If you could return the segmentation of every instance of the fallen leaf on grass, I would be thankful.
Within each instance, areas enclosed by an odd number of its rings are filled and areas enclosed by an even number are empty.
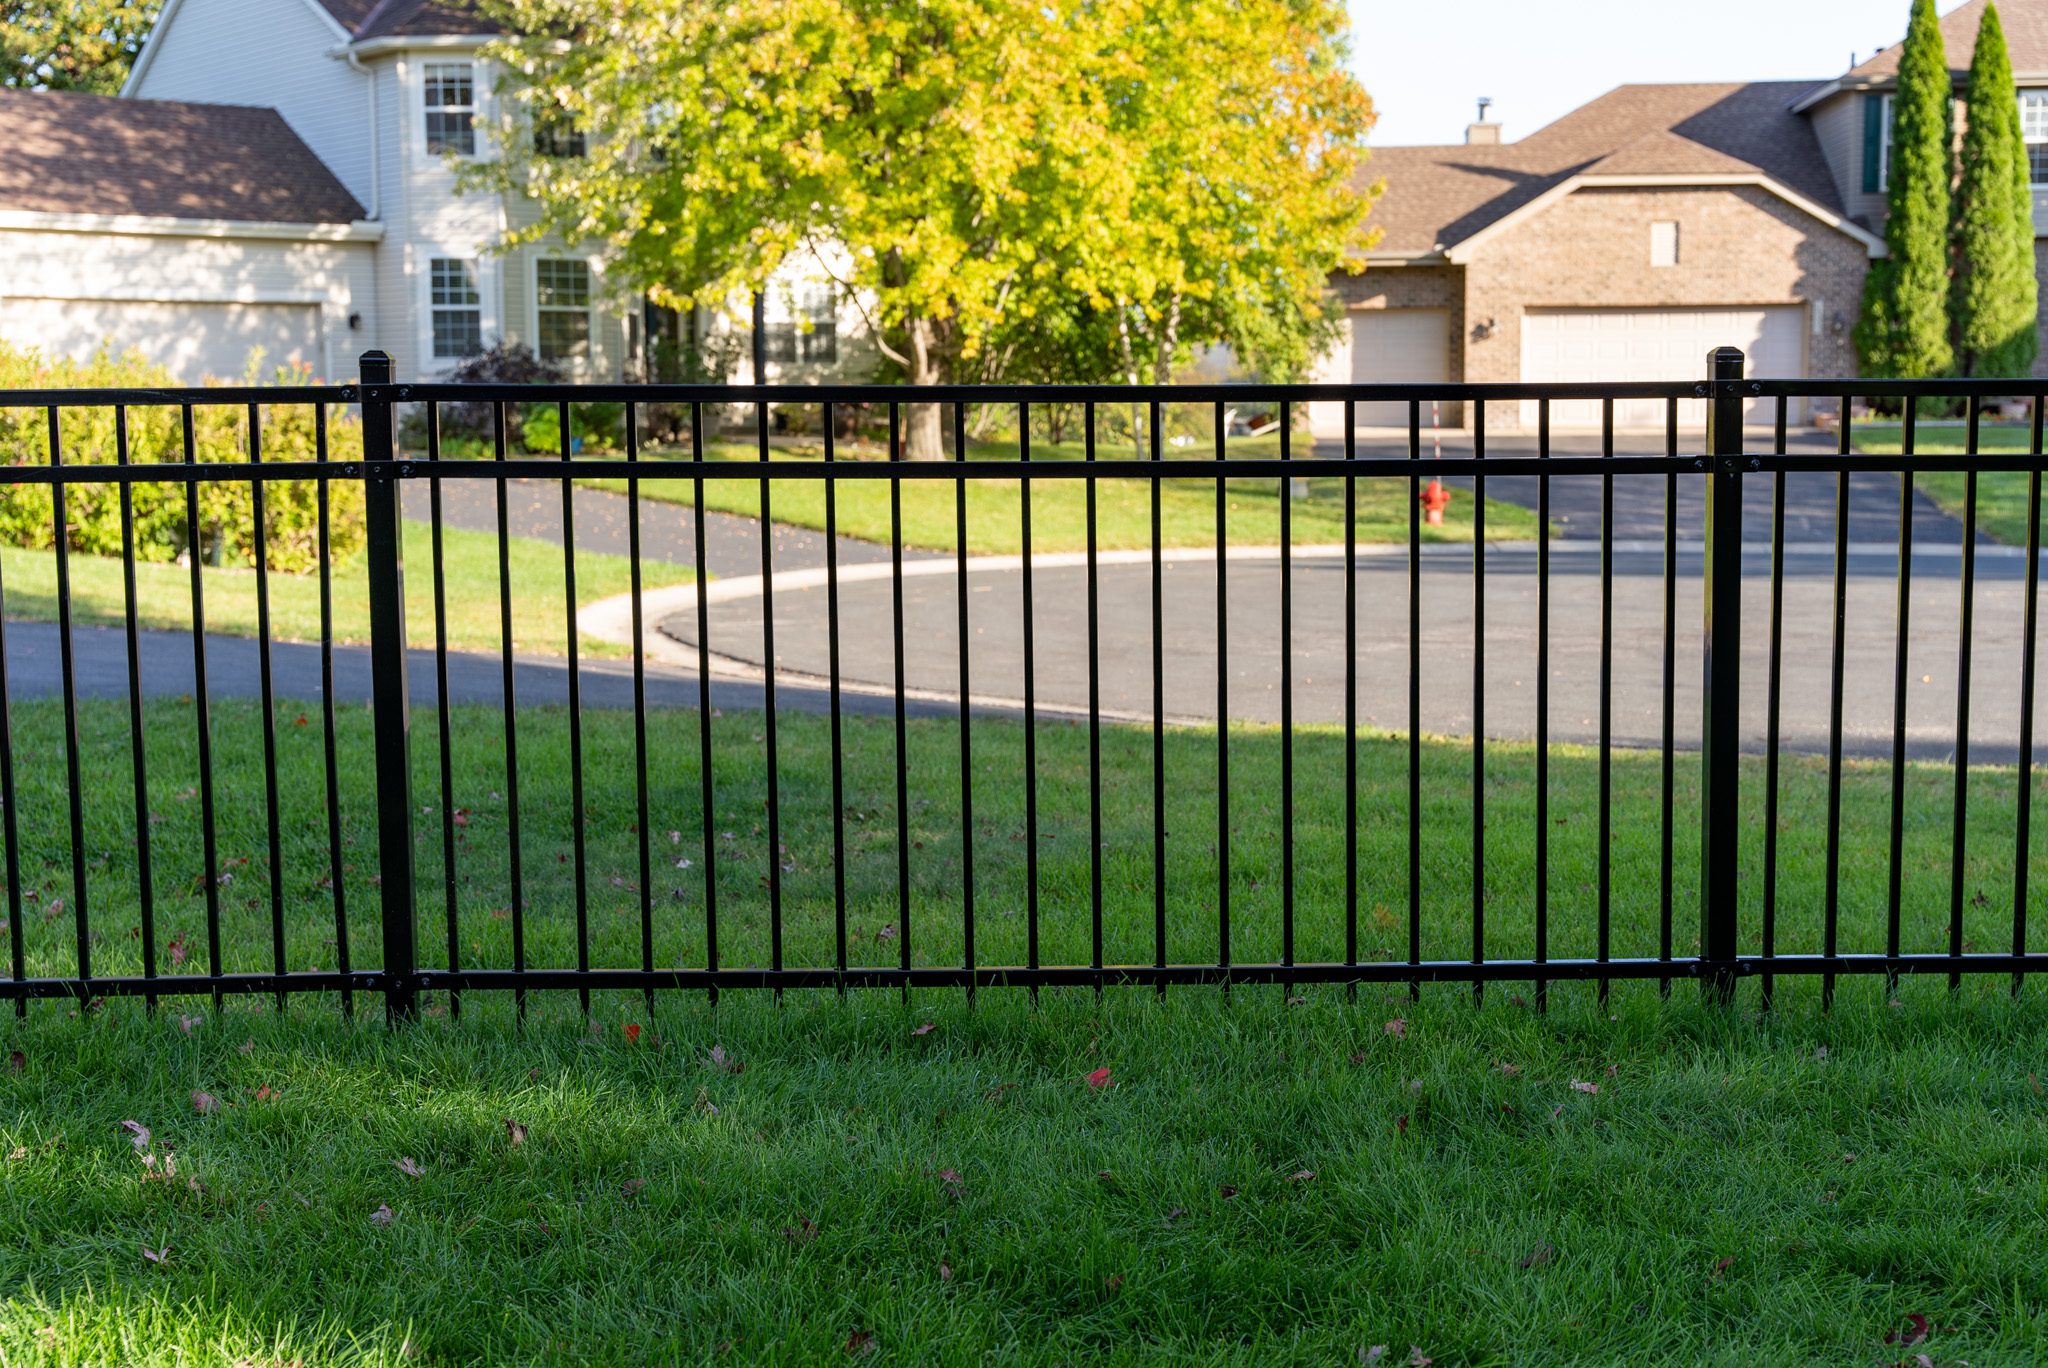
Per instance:
[[[625,1038],[628,1044],[636,1044],[640,1037],[642,1028],[638,1023],[628,1023],[623,1027]]]
[[[1165,1223],[1170,1225],[1185,1217],[1187,1213],[1185,1208],[1176,1206],[1165,1215]]]
[[[424,1176],[425,1170],[416,1160],[409,1156],[403,1156],[394,1161],[394,1165],[403,1173],[412,1178],[419,1178]]]
[[[153,1264],[161,1265],[166,1262],[171,1247],[166,1245],[158,1249],[153,1250],[146,1246],[141,1249],[142,1258]]]
[[[253,1038],[248,1038],[237,1049],[238,1053],[245,1056],[252,1054],[255,1048],[255,1043]]]
[[[701,1086],[697,1088],[694,1109],[706,1115],[715,1115],[719,1114],[719,1109],[710,1099],[707,1089]]]
[[[1370,1365],[1378,1364],[1384,1357],[1387,1351],[1387,1346],[1383,1344],[1361,1347],[1357,1356],[1361,1364]]]
[[[386,1204],[380,1204],[378,1208],[370,1214],[369,1220],[375,1226],[389,1226],[395,1217],[391,1208]]]
[[[1288,1175],[1286,1181],[1293,1183],[1301,1183],[1314,1181],[1317,1175],[1315,1170],[1303,1169]]]
[[[875,1352],[875,1332],[865,1330],[855,1330],[849,1336],[843,1348],[848,1355],[863,1355]]]
[[[1111,1085],[1112,1079],[1112,1073],[1110,1068],[1105,1066],[1086,1075],[1086,1082],[1091,1089],[1099,1091]]]
[[[210,1094],[200,1090],[192,1090],[190,1097],[191,1105],[195,1113],[202,1115],[212,1114],[220,1109],[221,1105],[217,1099]]]
[[[1884,1340],[1888,1344],[1896,1344],[1902,1347],[1910,1347],[1918,1344],[1925,1340],[1930,1332],[1930,1323],[1927,1316],[1918,1312],[1907,1315],[1908,1326],[1903,1329],[1896,1329],[1887,1333]]]
[[[721,1045],[715,1044],[709,1053],[709,1061],[715,1068],[737,1075],[745,1070],[745,1063],[728,1054]]]
[[[1406,1131],[1408,1127],[1409,1119],[1408,1114],[1402,1114],[1397,1119],[1396,1126],[1397,1136],[1405,1137]]]
[[[1235,1186],[1228,1184],[1223,1184],[1219,1186],[1219,1196],[1224,1200],[1230,1200],[1237,1194],[1238,1190]]]
[[[1404,1038],[1407,1030],[1407,1022],[1401,1018],[1395,1018],[1386,1022],[1383,1028],[1384,1033],[1395,1038]]]
[[[953,1270],[947,1262],[941,1261],[938,1269],[940,1280],[944,1283],[950,1283],[953,1277]]]
[[[133,1120],[125,1120],[120,1123],[122,1128],[130,1134],[133,1147],[138,1151],[147,1150],[151,1141],[151,1133],[148,1128]]]
[[[26,1067],[26,1056],[21,1050],[15,1050],[10,1053],[8,1064],[8,1072],[15,1074],[20,1074],[24,1072]]]
[[[959,1173],[955,1169],[947,1168],[939,1171],[937,1175],[940,1180],[950,1191],[953,1196],[958,1197],[964,1195],[964,1181]]]
[[[786,1242],[793,1247],[801,1247],[814,1241],[818,1234],[818,1227],[809,1218],[800,1216],[795,1226],[783,1228],[782,1235]]]
[[[1590,1095],[1597,1095],[1599,1091],[1599,1085],[1573,1078],[1570,1082],[1571,1090]]]
[[[1121,1274],[1109,1275],[1105,1280],[1105,1290],[1115,1292],[1121,1288],[1125,1280]]]
[[[1540,1240],[1518,1263],[1519,1268],[1528,1269],[1546,1266],[1552,1262],[1556,1253],[1555,1248],[1548,1240]]]
[[[643,1178],[634,1178],[625,1181],[621,1186],[621,1195],[627,1198],[631,1198],[635,1196],[645,1187],[647,1180]]]
[[[1723,1275],[1735,1262],[1735,1256],[1723,1256],[1716,1262],[1713,1269],[1712,1277],[1713,1281],[1719,1281]]]
[[[2042,1095],[2044,1091],[2044,1086],[2038,1074],[2030,1073],[2028,1079],[2033,1091],[2038,1095]]]
[[[1428,1368],[1433,1362],[1432,1358],[1424,1354],[1419,1347],[1411,1346],[1411,1358],[1409,1362],[1409,1368]]]
[[[181,1014],[176,1020],[183,1034],[190,1036],[195,1026],[202,1024],[199,1019]]]
[[[1363,1065],[1366,1061],[1368,1057],[1366,1052],[1361,1050],[1351,1054],[1348,1058],[1348,1062],[1354,1067]]]
[[[936,1023],[928,1021],[912,1029],[910,1033],[913,1037],[921,1037],[929,1034],[936,1030]]]
[[[528,1129],[523,1125],[510,1118],[505,1118],[504,1125],[508,1138],[509,1144],[514,1147],[522,1145],[528,1137]]]

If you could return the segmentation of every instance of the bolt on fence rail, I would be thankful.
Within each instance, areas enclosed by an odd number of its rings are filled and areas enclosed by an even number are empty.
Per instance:
[[[376,993],[394,1018],[414,1016],[424,992],[1696,980],[1713,1001],[1732,997],[1739,978],[2008,973],[2048,969],[2048,954],[2028,950],[2043,382],[1753,381],[1733,348],[1708,357],[1705,379],[1628,383],[1173,387],[478,386],[396,383],[380,352],[363,357],[359,383],[337,387],[0,392],[0,413],[39,414],[42,451],[7,450],[0,488],[18,509],[47,494],[56,629],[6,617],[0,581],[0,838],[5,838],[9,972],[0,991],[23,1011],[32,997]],[[1947,880],[1940,950],[1907,950],[1927,937],[1906,906],[1915,478],[1963,477]],[[217,705],[239,692],[246,651],[208,628],[202,493],[247,488],[257,606],[254,646],[263,758],[262,865],[250,871],[268,895],[266,968],[237,933],[261,901],[229,894],[225,833],[245,839],[225,767],[243,739],[219,734]],[[182,538],[190,563],[186,639],[201,866],[187,902],[204,932],[204,972],[176,972],[190,953],[176,907],[175,859],[156,833],[165,723],[143,705],[174,645],[141,606],[136,492],[151,486],[181,491],[150,534]],[[1818,949],[1785,952],[1787,563],[1830,574]],[[1884,575],[1855,559],[1889,555],[1896,600],[1890,682],[1887,872],[1882,898],[1852,890],[1845,906],[1842,873],[1850,580]],[[318,504],[318,781],[306,792],[282,781],[273,631],[270,493],[309,482]],[[1617,649],[1632,650],[1617,576],[1660,591],[1652,925],[1617,924]],[[1988,684],[2017,695],[2011,776],[1971,774],[1980,476],[2024,483],[2017,678]],[[1458,549],[1424,549],[1423,476],[1458,483],[1470,499],[1468,738],[1448,752],[1472,806],[1462,824],[1428,829],[1443,766],[1425,735],[1425,625]],[[553,518],[566,610],[559,672],[567,740],[567,786],[538,784],[520,740],[558,715],[520,701],[513,507],[525,526]],[[590,498],[622,498],[626,523],[629,758],[587,715],[586,684],[609,689],[618,668],[585,665],[577,579],[579,521],[591,527]],[[1509,628],[1534,620],[1533,830],[1518,830],[1488,791],[1524,763],[1517,739],[1488,731],[1502,672],[1487,670],[1490,596],[1499,610],[1533,557],[1533,604],[1507,599]],[[822,566],[777,573],[791,551],[757,529],[758,573],[710,584],[706,544],[732,529],[706,503],[706,482],[744,483],[771,522],[777,497],[822,495]],[[1597,656],[1579,673],[1559,669],[1553,595],[1583,565],[1553,527],[1555,481],[1598,481]],[[1980,952],[1967,932],[1972,785],[2010,785],[2010,951]],[[483,512],[496,572],[499,650],[480,656],[451,646],[447,495]],[[121,574],[117,637],[76,618],[75,509],[117,491]],[[502,802],[509,941],[486,954],[462,929],[480,853],[461,826],[476,790]],[[133,891],[88,779],[94,691],[124,699]],[[336,639],[331,491],[357,485],[364,499],[367,648]],[[590,787],[629,777],[633,907],[606,909],[593,889]],[[1572,886],[1560,864],[1558,768],[1592,763],[1597,835],[1589,881]],[[1700,609],[1696,794],[1679,735],[1682,559],[1698,554]],[[683,586],[646,589],[644,539],[653,481],[689,514]],[[286,890],[313,870],[321,908],[330,900],[336,967],[293,968]],[[822,670],[784,668],[776,636],[778,587],[785,602],[825,589]],[[476,770],[452,699],[452,679],[496,680],[499,769]],[[64,772],[23,803],[29,756],[17,739],[29,697],[54,695]],[[758,807],[714,742],[722,697],[760,708]],[[991,480],[1015,487],[1008,558],[972,554],[971,495]],[[406,515],[425,513],[433,646],[408,640]],[[1033,512],[1048,493],[1079,486],[1082,551],[1034,555]],[[1313,479],[1341,493],[1341,547],[1298,546],[1295,490]],[[1830,480],[1834,494],[1825,547],[1787,540],[1788,481]],[[713,611],[756,594],[760,651],[751,676],[715,641]],[[1341,697],[1324,724],[1297,717],[1318,642],[1341,640]],[[1534,545],[1488,547],[1488,479],[1534,505]],[[843,492],[886,484],[886,547],[843,542]],[[1329,816],[1320,788],[1299,807],[1302,786],[1327,778],[1328,728],[1342,745],[1335,864],[1303,863]],[[934,557],[905,541],[905,493],[912,486],[951,487]],[[1361,482],[1399,492],[1404,537],[1363,549],[1358,538]],[[1850,540],[1851,482],[1895,500],[1896,546]],[[1661,491],[1660,541],[1617,537],[1617,481]],[[265,459],[266,424],[284,407],[309,409],[314,459]],[[1104,635],[1106,614],[1145,638],[1129,699],[1104,702],[1105,649],[1122,653],[1122,630]],[[1677,828],[1697,824],[1697,953],[1680,954],[1673,936],[1686,891]],[[432,666],[434,777],[419,806],[413,671]],[[1590,689],[1589,755],[1558,749],[1553,688]],[[1361,731],[1361,681],[1396,659],[1396,731]],[[577,451],[586,404],[624,406],[622,458]],[[1212,716],[1187,717],[1179,641],[1216,657]],[[2022,449],[1986,449],[1985,409],[2014,393],[2032,401]],[[945,460],[914,460],[904,450],[906,417],[933,404],[950,420]],[[1852,435],[1865,399],[1898,409],[1900,451],[1859,453]],[[829,882],[801,871],[784,838],[829,794],[821,830]],[[1231,547],[1235,497],[1272,498],[1278,542]],[[1137,495],[1138,547],[1102,549],[1103,491]],[[1021,773],[988,777],[984,717],[1020,725]],[[1425,459],[1425,411],[1469,410],[1455,455]],[[1014,418],[1010,450],[971,458],[970,408]],[[873,726],[889,761],[880,780],[850,773],[854,712]],[[526,850],[566,800],[570,849],[559,877]],[[1962,407],[1961,455],[1917,451],[1929,415]],[[348,909],[374,904],[382,963],[353,964]],[[1021,690],[995,698],[975,679],[976,652],[1009,652]],[[449,405],[484,413],[487,439],[475,450],[454,450],[442,434]],[[511,437],[522,412],[553,417],[557,451],[516,455]],[[700,871],[694,900],[658,906],[654,873],[665,862]],[[361,669],[370,706],[366,730],[336,711],[338,673]],[[206,447],[194,413],[239,410],[240,451]],[[1164,497],[1173,491],[1175,517],[1213,518],[1212,545],[1169,546]],[[772,413],[815,419],[812,451],[778,456]],[[1464,931],[1428,914],[1453,876],[1469,875]],[[1305,616],[1303,567],[1342,565],[1342,599],[1315,597]],[[1187,794],[1169,772],[1208,744],[1189,723],[1214,725],[1214,757]],[[1531,953],[1503,956],[1487,922],[1508,905],[1532,914],[1511,935]],[[991,823],[1010,820],[998,784],[1022,787],[1020,863]],[[976,603],[992,575],[1013,586],[1021,606],[1013,642],[992,599]],[[68,893],[72,953],[43,933],[64,905],[55,895],[32,924],[43,883]],[[648,416],[663,410],[688,434],[681,451],[649,452]],[[1242,725],[1265,707],[1251,663],[1277,670],[1277,727]],[[1844,912],[1878,918],[1882,949],[1841,945]],[[1169,587],[1182,567],[1213,566],[1213,605]],[[101,931],[134,901],[135,969]],[[1834,450],[1792,438],[1793,418],[1830,414]],[[1768,485],[1767,539],[1745,539],[1745,495]],[[927,726],[948,727],[952,778],[935,786]],[[341,420],[360,425],[360,460],[332,459],[329,436]],[[1257,455],[1233,453],[1233,419],[1261,408]],[[630,914],[637,955],[614,954],[602,916]],[[1553,953],[1566,922],[1591,921],[1591,953]],[[424,963],[418,924],[439,912],[445,953]],[[748,420],[747,449],[713,449],[714,425]],[[345,819],[343,789],[367,791],[375,819],[359,827]],[[1680,505],[1699,486],[1701,539],[1681,542]],[[885,440],[881,459],[848,459],[863,422]],[[1079,433],[1079,452],[1051,443],[1046,417],[1055,410]],[[650,595],[679,606],[674,639],[650,623]],[[354,868],[355,833],[375,831],[375,875]],[[1271,617],[1243,605],[1246,576],[1274,591]],[[1192,802],[1205,856],[1169,828]],[[790,955],[791,917],[831,955]],[[822,774],[800,717],[828,719]],[[438,894],[422,882],[421,843],[436,836]],[[1362,579],[1384,564],[1406,572],[1390,597]],[[1662,417],[1662,433],[1636,435],[1616,410]],[[656,943],[688,932],[688,952],[664,968]],[[1762,693],[1762,737],[1744,720],[1744,689]],[[951,631],[950,686],[926,669]],[[1262,843],[1242,834],[1248,815],[1279,814]],[[927,612],[921,581],[952,580],[937,613]],[[870,964],[857,918],[882,910]],[[1743,648],[1763,643],[1763,676],[1745,678]],[[136,416],[153,423],[153,460],[137,451]],[[1085,837],[1085,860],[1046,844],[1062,834]],[[1654,931],[1656,953],[1615,954],[1616,935],[1634,945]],[[848,624],[846,595],[884,583]],[[1085,723],[1085,743],[1069,749],[1054,724]],[[656,812],[686,812],[661,849]],[[1567,440],[1561,409],[1598,416]],[[1362,747],[1388,783],[1362,789]],[[581,481],[623,484],[624,495],[580,493]],[[23,674],[56,650],[56,679]],[[1146,784],[1127,790],[1117,766],[1141,768]],[[1213,513],[1184,496],[1213,483]],[[1396,418],[1391,430],[1361,429],[1359,417]],[[67,443],[67,420],[85,432],[83,453]],[[853,678],[850,646],[875,657]],[[1687,450],[1680,429],[1698,423],[1701,443]]]

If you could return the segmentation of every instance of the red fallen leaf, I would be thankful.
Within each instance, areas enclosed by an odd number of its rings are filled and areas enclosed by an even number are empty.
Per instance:
[[[1718,1281],[1736,1260],[1734,1255],[1723,1257],[1715,1263],[1713,1271],[1713,1279]]]
[[[964,1194],[964,1181],[959,1173],[955,1169],[947,1168],[939,1171],[937,1175],[941,1182],[950,1189],[953,1195],[957,1197]]]
[[[1313,1181],[1317,1175],[1314,1170],[1303,1169],[1295,1172],[1288,1176],[1287,1181],[1291,1183],[1300,1183]]]
[[[1930,1331],[1930,1323],[1928,1317],[1919,1313],[1912,1313],[1907,1316],[1908,1325],[1906,1329],[1889,1331],[1885,1337],[1886,1344],[1897,1344],[1903,1347],[1909,1347],[1920,1343],[1926,1339]]]
[[[273,1100],[277,1094],[268,1084],[260,1085],[253,1095],[255,1101],[262,1101]]]
[[[394,1161],[394,1166],[410,1177],[418,1179],[424,1175],[425,1170],[418,1162],[409,1156],[403,1156]]]
[[[382,1204],[369,1215],[370,1222],[377,1226],[389,1226],[395,1217],[391,1208],[386,1204]]]
[[[1599,1091],[1599,1085],[1572,1078],[1570,1084],[1571,1090],[1595,1096]]]
[[[183,965],[189,957],[182,932],[170,941],[167,947],[170,956],[171,962],[174,967]]]
[[[631,1198],[637,1195],[645,1186],[647,1180],[643,1178],[634,1178],[628,1180],[621,1185],[621,1193],[623,1197]]]
[[[1407,1023],[1403,1018],[1395,1018],[1386,1022],[1383,1028],[1384,1033],[1395,1038],[1405,1038]]]
[[[951,1267],[948,1263],[941,1261],[939,1265],[939,1277],[943,1283],[949,1283],[953,1277],[953,1271]]]
[[[875,1336],[872,1331],[856,1330],[849,1335],[844,1347],[845,1352],[850,1355],[865,1355],[875,1351]]]
[[[1086,1081],[1091,1089],[1100,1091],[1111,1084],[1111,1069],[1105,1066],[1086,1075]]]
[[[210,1094],[200,1090],[192,1090],[190,1099],[193,1110],[197,1113],[203,1115],[211,1114],[219,1110],[221,1105],[217,1099]]]
[[[465,808],[456,808],[452,817],[452,824],[457,827],[467,827],[470,822],[470,811]]]
[[[1406,1131],[1408,1126],[1409,1118],[1407,1114],[1402,1114],[1397,1120],[1396,1127],[1398,1136],[1405,1136]]]
[[[636,1023],[626,1023],[623,1029],[626,1041],[630,1044],[636,1044],[640,1038],[642,1027]]]
[[[1115,1175],[1111,1172],[1106,1170],[1098,1172],[1097,1177],[1100,1182],[1108,1186],[1115,1186],[1116,1182]]]
[[[161,1265],[166,1262],[171,1247],[167,1245],[157,1249],[153,1250],[146,1246],[141,1249],[142,1257],[153,1264]]]
[[[516,1147],[522,1145],[528,1137],[528,1131],[526,1127],[510,1118],[505,1118],[504,1124],[510,1146]]]
[[[913,1037],[921,1037],[929,1034],[936,1030],[936,1023],[927,1021],[912,1029],[910,1033]]]
[[[308,725],[308,718],[303,712],[295,718],[294,727],[304,727]]]

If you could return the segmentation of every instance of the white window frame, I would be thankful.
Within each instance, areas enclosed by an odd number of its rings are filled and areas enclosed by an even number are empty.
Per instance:
[[[2024,88],[2018,91],[2022,139],[2028,150],[2030,184],[2036,188],[2048,187],[2048,183],[2032,174],[2033,163],[2032,148],[2048,144],[2048,88]],[[2030,104],[2038,116],[2034,121],[2034,128],[2029,129]]]
[[[479,353],[488,347],[484,326],[484,298],[480,262],[474,257],[434,255],[427,258],[427,354],[432,362],[458,364],[468,357]],[[471,314],[476,318],[477,352],[448,353],[439,350],[439,332],[435,325],[440,314],[457,312]],[[439,286],[435,278],[437,265],[444,263],[466,269],[472,300],[467,303],[452,303],[436,298]]]
[[[476,159],[482,155],[481,127],[484,121],[482,98],[482,77],[477,63],[467,58],[437,58],[423,60],[419,65],[418,92],[414,125],[423,155],[432,161],[450,156],[450,151],[435,148],[427,129],[428,119],[434,113],[454,109],[459,112],[465,109],[470,119],[470,149],[466,152],[455,150],[452,155],[466,159]],[[437,69],[460,68],[467,71],[470,84],[470,103],[465,107],[428,104],[428,91]]]
[[[1679,222],[1673,220],[1652,221],[1650,228],[1650,264],[1652,268],[1670,268],[1678,266],[1681,260],[1681,235]],[[1660,252],[1660,239],[1663,235],[1659,230],[1668,230],[1668,255]]]
[[[575,313],[575,308],[543,304],[540,279],[543,263],[574,263],[583,267],[586,274],[586,296],[582,311],[586,319],[586,345],[582,358],[558,358],[553,362],[573,373],[586,373],[595,367],[598,359],[599,339],[596,304],[599,276],[594,265],[587,259],[563,255],[536,255],[533,260],[529,278],[531,283],[532,343],[535,354],[545,360],[541,323],[547,313]]]
[[[408,272],[413,280],[416,312],[413,343],[419,362],[413,369],[422,376],[444,373],[458,363],[461,358],[437,357],[434,352],[432,263],[436,258],[470,261],[474,266],[479,305],[480,338],[486,351],[502,337],[501,302],[498,260],[481,244],[420,243],[408,248]]]
[[[1890,92],[1880,96],[1880,132],[1878,162],[1877,193],[1883,195],[1888,193],[1889,179],[1889,160],[1893,139],[1894,124],[1893,117],[1895,98]]]

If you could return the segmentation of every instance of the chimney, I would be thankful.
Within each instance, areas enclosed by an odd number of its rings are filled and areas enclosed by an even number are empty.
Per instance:
[[[1488,121],[1488,113],[1493,101],[1486,96],[1478,99],[1478,120],[1467,127],[1465,141],[1467,145],[1498,145],[1501,141],[1501,125]]]

